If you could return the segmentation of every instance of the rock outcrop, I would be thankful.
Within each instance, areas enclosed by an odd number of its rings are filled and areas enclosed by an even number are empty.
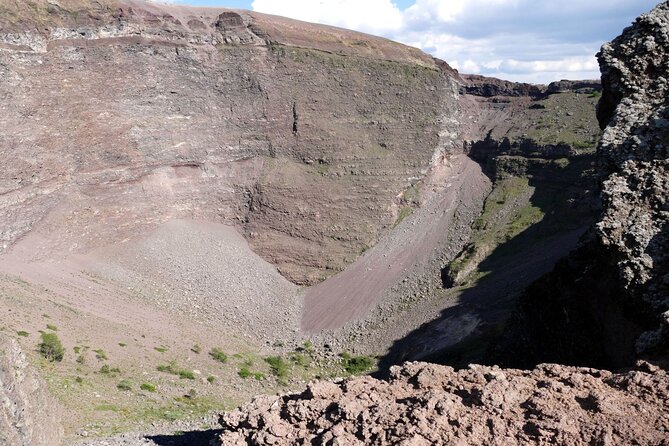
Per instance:
[[[412,445],[453,444],[519,445],[558,444],[577,446],[635,444],[667,446],[669,434],[669,376],[659,368],[642,362],[635,370],[616,374],[601,370],[544,364],[531,371],[503,370],[496,367],[475,366],[456,372],[453,368],[423,363],[408,363],[393,368],[389,382],[367,377],[354,378],[341,382],[312,382],[303,394],[258,398],[248,405],[222,416],[222,446],[243,444],[266,445],[326,444],[339,445],[380,445],[391,444]]]
[[[669,67],[669,3],[664,2],[647,15],[642,16],[618,38],[603,47],[599,55],[604,91],[598,117],[604,130],[599,149],[600,159],[608,176],[604,182],[602,193],[605,212],[596,228],[597,237],[616,264],[621,283],[634,306],[656,318],[657,328],[642,335],[636,345],[637,351],[641,354],[653,349],[666,348],[669,340],[669,81],[666,77]]]
[[[25,355],[21,350],[17,342],[0,334],[0,446],[59,446],[62,435],[62,429],[60,422],[59,408],[48,392],[46,385],[29,363]]]
[[[596,153],[602,182],[601,197],[602,214],[579,250],[561,263],[554,272],[533,285],[521,300],[521,310],[509,325],[511,333],[491,361],[527,366],[541,362],[558,362],[616,368],[628,365],[638,357],[666,358],[669,335],[669,258],[667,254],[669,245],[669,109],[669,85],[665,77],[669,64],[669,5],[665,2],[641,17],[619,37],[603,47],[599,55],[602,74],[603,93],[598,107],[598,116],[603,133]]]

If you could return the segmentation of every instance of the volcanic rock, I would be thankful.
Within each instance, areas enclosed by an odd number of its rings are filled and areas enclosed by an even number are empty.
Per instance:
[[[617,374],[601,370],[544,364],[531,371],[503,370],[496,367],[473,366],[458,372],[449,367],[420,363],[407,363],[392,368],[389,382],[367,377],[352,378],[338,383],[313,382],[303,394],[259,398],[245,406],[220,417],[225,432],[221,435],[221,445],[298,445],[321,444],[344,445],[380,445],[391,444],[414,445],[449,444],[526,445],[546,444],[581,445],[615,445],[624,444],[667,445],[669,436],[669,378],[665,371],[644,362],[629,372]]]

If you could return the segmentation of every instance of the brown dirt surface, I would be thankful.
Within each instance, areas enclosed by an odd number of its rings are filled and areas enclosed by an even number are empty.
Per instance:
[[[526,371],[478,366],[455,372],[453,368],[423,363],[408,363],[393,368],[388,382],[368,377],[359,377],[340,382],[312,382],[303,394],[257,398],[252,403],[220,417],[224,430],[220,444],[227,446],[243,444],[266,445],[332,444],[337,445],[429,445],[433,444],[540,445],[558,444],[578,446],[635,444],[664,446],[669,444],[669,375],[654,365],[641,362],[636,369],[623,373],[548,364]]]

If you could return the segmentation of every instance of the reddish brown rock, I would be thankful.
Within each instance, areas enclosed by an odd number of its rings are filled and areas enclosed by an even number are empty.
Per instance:
[[[327,444],[417,445],[440,444],[534,445],[539,444],[584,445],[669,445],[669,377],[664,370],[642,362],[633,370],[622,373],[545,364],[529,371],[478,366],[455,372],[453,368],[423,363],[407,363],[392,369],[390,381],[380,381],[370,377],[353,378],[339,383],[314,382],[304,394],[261,398],[220,418],[225,431],[221,437],[223,446],[244,443],[260,445]],[[259,416],[264,423],[256,423]]]

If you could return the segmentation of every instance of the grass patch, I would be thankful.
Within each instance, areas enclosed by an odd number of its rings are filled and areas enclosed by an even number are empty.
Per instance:
[[[169,349],[165,346],[161,346],[157,347],[154,347],[154,351],[155,350],[161,353],[164,353]]]
[[[132,382],[128,380],[122,380],[117,384],[117,388],[120,390],[124,391],[128,391],[132,390],[132,386],[133,386]]]
[[[54,331],[58,331],[58,330],[57,326],[51,324],[47,324],[46,326],[48,330]]]
[[[187,379],[194,380],[195,376],[194,372],[190,370],[179,368],[176,364],[174,360],[170,364],[164,365],[159,365],[155,368],[160,372],[167,373],[178,376],[183,379]]]
[[[405,206],[401,208],[397,218],[394,224],[393,223],[393,228],[397,226],[405,219],[413,213],[413,208],[409,206]]]
[[[308,356],[304,354],[300,353],[295,353],[290,356],[290,360],[296,365],[306,368],[310,366],[311,362],[311,358]]]
[[[140,389],[146,391],[153,393],[156,392],[157,388],[157,387],[155,384],[151,383],[143,383],[140,385]]]
[[[65,352],[65,349],[57,335],[54,333],[41,333],[41,341],[39,345],[38,344],[40,354],[46,359],[52,362],[59,362],[63,360]]]
[[[17,331],[16,334],[21,337],[28,337],[29,335],[29,333],[25,331]]]
[[[213,384],[216,380],[217,379],[213,376],[211,375],[207,377],[207,382],[211,384]]]
[[[96,358],[99,360],[107,360],[108,358],[105,351],[102,349],[93,350],[96,354]]]
[[[222,351],[221,349],[217,348],[212,348],[209,354],[213,359],[217,361],[222,363],[226,363],[228,359],[228,358],[227,354]]]
[[[342,365],[344,369],[350,374],[361,374],[365,373],[369,371],[373,368],[375,364],[375,360],[368,356],[352,356],[347,353],[343,353],[339,355],[342,359]]]
[[[95,407],[94,410],[98,411],[115,412],[120,412],[121,408],[116,405],[112,404],[104,403]]]
[[[288,376],[289,369],[290,365],[282,358],[278,356],[271,356],[269,357],[265,357],[264,361],[269,365],[271,373],[275,376],[281,381],[285,380]]]
[[[121,370],[117,367],[113,367],[113,368],[106,364],[100,368],[99,373],[105,375],[115,376],[121,374]]]

